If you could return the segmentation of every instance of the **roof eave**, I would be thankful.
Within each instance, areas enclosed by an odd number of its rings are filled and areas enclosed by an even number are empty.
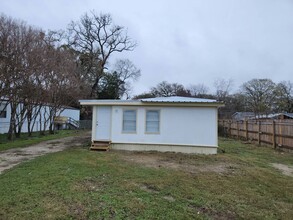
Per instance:
[[[80,105],[87,106],[164,106],[179,107],[177,106],[186,107],[221,107],[225,106],[224,103],[214,102],[200,102],[196,103],[188,102],[143,102],[139,101],[135,102],[110,102],[112,101],[106,102],[102,102],[96,101],[96,102],[84,100],[80,100]]]

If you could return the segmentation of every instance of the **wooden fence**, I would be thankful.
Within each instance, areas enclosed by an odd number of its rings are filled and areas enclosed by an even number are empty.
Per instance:
[[[275,148],[279,147],[288,149],[293,150],[293,120],[269,120],[257,121],[253,120],[245,121],[221,120],[219,120],[219,126],[221,134],[227,135],[231,137],[235,137],[239,139],[243,139],[248,141],[252,141],[258,143],[259,145],[264,144],[272,145]]]

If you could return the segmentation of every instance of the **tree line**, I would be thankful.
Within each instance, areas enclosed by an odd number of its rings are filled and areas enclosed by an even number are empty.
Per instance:
[[[20,136],[23,124],[27,120],[29,135],[39,114],[44,114],[44,124],[48,124],[50,132],[54,132],[53,118],[67,106],[78,107],[78,99],[112,99],[131,98],[131,91],[132,85],[141,75],[140,71],[129,59],[112,60],[112,55],[134,50],[137,44],[128,34],[126,28],[115,24],[110,14],[98,14],[93,11],[81,16],[79,20],[71,22],[65,30],[55,31],[46,31],[29,25],[22,21],[0,14],[0,104],[10,105],[11,109],[8,137],[10,140],[14,136]],[[225,107],[220,109],[220,114],[226,117],[237,111],[252,111],[257,115],[275,112],[293,112],[292,95],[292,82],[286,81],[276,83],[269,79],[253,79],[243,84],[236,93],[231,93],[233,84],[232,80],[219,79],[215,83],[216,92],[212,94],[204,84],[197,84],[186,87],[178,83],[169,83],[164,81],[153,87],[147,92],[133,98],[139,98],[177,95],[181,96],[216,99],[225,103]],[[82,115],[92,115],[85,107],[82,111]],[[45,104],[49,109],[44,113],[40,111]],[[44,125],[41,132],[44,133],[46,126]]]
[[[255,116],[259,116],[263,114],[267,114],[281,112],[293,112],[293,83],[289,81],[282,81],[278,83],[273,82],[271,79],[252,79],[242,84],[239,88],[237,92],[232,93],[233,80],[219,79],[214,82],[215,89],[215,93],[210,93],[208,87],[203,84],[197,84],[186,87],[181,84],[175,83],[168,83],[167,81],[163,81],[153,87],[149,91],[134,97],[134,99],[157,97],[164,96],[162,97],[171,96],[179,96],[203,98],[215,99],[225,103],[225,107],[219,109],[220,117],[226,118],[230,118],[233,113],[238,112],[253,112]]]
[[[125,28],[115,24],[110,14],[98,14],[94,12],[84,14],[78,21],[72,21],[66,30],[54,31],[46,31],[29,25],[22,21],[0,14],[0,105],[10,106],[11,110],[8,136],[9,140],[14,136],[20,136],[24,121],[28,122],[28,131],[30,135],[35,121],[39,114],[44,114],[44,123],[49,125],[50,133],[54,132],[53,120],[55,116],[63,110],[65,106],[78,106],[78,98],[90,98],[117,99],[130,96],[131,83],[140,77],[140,70],[128,59],[117,60],[116,63],[111,62],[112,54],[131,51],[136,47],[136,42],[129,37]],[[41,113],[41,108],[46,105],[50,109],[45,113]],[[45,133],[46,125],[41,132]]]

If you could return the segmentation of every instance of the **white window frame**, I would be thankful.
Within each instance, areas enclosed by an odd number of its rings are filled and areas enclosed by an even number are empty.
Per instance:
[[[122,133],[135,134],[137,131],[137,109],[123,109],[122,114]],[[127,111],[134,111],[135,113],[135,129],[134,131],[130,131],[123,129],[125,128],[124,125],[125,120],[124,119],[124,113]]]
[[[145,134],[160,134],[161,122],[161,111],[158,109],[146,109],[145,114]],[[150,111],[154,111],[158,112],[158,131],[153,132],[149,131],[148,132],[147,123],[148,125],[147,121],[148,123],[147,118],[147,113]]]

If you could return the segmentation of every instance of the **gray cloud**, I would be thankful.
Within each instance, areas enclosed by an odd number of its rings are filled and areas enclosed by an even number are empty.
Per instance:
[[[70,20],[77,20],[84,13],[91,10],[111,13],[115,22],[128,28],[129,35],[137,41],[139,45],[134,52],[116,55],[113,59],[120,58],[130,58],[142,71],[142,78],[134,85],[135,93],[139,93],[147,90],[162,80],[181,83],[185,85],[202,83],[212,88],[214,80],[218,78],[234,79],[236,88],[242,83],[253,78],[270,78],[277,82],[283,80],[292,80],[293,59],[293,2],[289,0],[224,0],[220,1],[214,0],[201,0],[193,1],[187,0],[139,1],[131,0],[117,1],[113,0],[103,1],[89,0],[85,1],[79,0],[72,1],[52,0],[43,1],[33,0],[12,0],[1,2],[0,12],[13,17],[25,20],[29,24],[46,29],[65,29]]]

